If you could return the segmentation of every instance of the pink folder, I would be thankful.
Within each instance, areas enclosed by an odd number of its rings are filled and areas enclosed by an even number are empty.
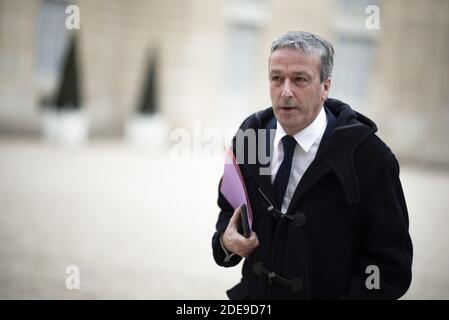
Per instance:
[[[246,204],[248,216],[248,225],[252,228],[253,217],[251,207],[242,175],[239,166],[236,162],[236,159],[232,151],[229,147],[226,147],[224,172],[220,190],[223,195],[231,205],[235,209],[239,207],[243,204]]]

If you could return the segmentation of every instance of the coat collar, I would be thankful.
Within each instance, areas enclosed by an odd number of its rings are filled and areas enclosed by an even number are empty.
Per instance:
[[[336,175],[342,187],[346,202],[350,204],[356,203],[360,198],[358,185],[358,181],[355,169],[353,156],[355,150],[373,131],[369,127],[358,121],[353,121],[342,124],[339,118],[335,117],[333,113],[325,105],[326,116],[328,123],[316,156],[314,160],[304,174],[293,196],[289,207],[287,213],[291,212],[301,198],[326,175],[333,173]],[[271,183],[270,168],[270,163],[264,165],[259,163],[257,158],[256,164],[249,164],[243,165],[251,177],[267,198],[273,203],[275,203],[274,189]],[[265,146],[269,156],[269,152],[272,148],[274,141],[274,135],[276,127],[276,119],[274,116],[272,107],[256,114],[257,124],[253,123],[255,129],[266,129],[266,135]]]

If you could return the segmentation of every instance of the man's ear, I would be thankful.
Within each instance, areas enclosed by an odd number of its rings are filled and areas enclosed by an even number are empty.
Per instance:
[[[329,78],[323,81],[323,90],[321,96],[322,104],[327,99],[328,95],[331,85],[331,78]]]

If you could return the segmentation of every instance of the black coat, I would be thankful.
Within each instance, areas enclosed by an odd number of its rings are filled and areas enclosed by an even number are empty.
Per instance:
[[[240,168],[245,181],[254,217],[253,229],[257,234],[260,244],[244,262],[241,282],[227,292],[230,299],[397,299],[407,291],[411,281],[412,245],[408,230],[408,213],[399,177],[399,164],[388,146],[374,133],[378,130],[373,122],[338,100],[326,99],[325,106],[328,124],[315,158],[304,174],[293,196],[286,217],[275,213],[269,206],[281,207],[275,200],[274,192],[269,175],[260,175],[261,164],[241,164]],[[219,191],[218,205],[221,209],[212,242],[214,259],[219,266],[230,267],[237,265],[242,258],[236,255],[227,262],[219,240],[227,225],[234,210]],[[240,129],[272,129],[277,126],[272,107],[249,116],[242,124]],[[381,287],[368,289],[366,282],[373,283],[371,265],[378,266]],[[272,143],[271,137],[266,143]],[[234,153],[236,145],[234,136]]]

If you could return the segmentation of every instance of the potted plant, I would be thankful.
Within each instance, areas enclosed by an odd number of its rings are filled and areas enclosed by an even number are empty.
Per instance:
[[[153,146],[163,146],[167,144],[169,130],[168,125],[161,113],[159,112],[159,108],[158,65],[157,55],[154,50],[149,56],[146,63],[145,74],[139,101],[138,100],[137,112],[130,117],[126,126],[125,133],[126,139],[133,144],[141,144]]]
[[[77,45],[76,38],[72,37],[67,49],[59,82],[56,93],[53,97],[46,97],[42,99],[41,104],[43,108],[43,134],[45,139],[49,141],[65,144],[80,144],[86,142],[88,135],[88,123],[87,118],[82,109],[82,105],[79,78],[79,74],[77,56]]]

